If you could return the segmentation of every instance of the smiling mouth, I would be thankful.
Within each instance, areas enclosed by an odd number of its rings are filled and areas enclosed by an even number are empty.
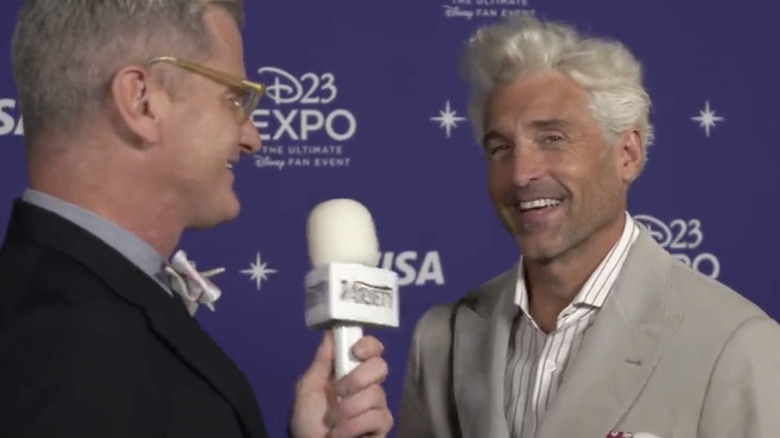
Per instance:
[[[522,213],[541,210],[560,205],[563,201],[561,199],[553,198],[541,198],[528,201],[517,201],[514,205],[515,209]]]
[[[230,170],[232,170],[234,165],[233,163],[229,162],[226,163],[226,168]]]

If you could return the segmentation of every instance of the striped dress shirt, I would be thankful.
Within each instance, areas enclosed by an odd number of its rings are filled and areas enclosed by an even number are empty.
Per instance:
[[[585,332],[606,300],[630,248],[639,234],[639,229],[627,212],[626,221],[623,232],[619,240],[591,275],[570,304],[558,316],[555,330],[546,335],[529,315],[528,300],[521,259],[515,295],[515,301],[521,311],[515,321],[514,329],[509,343],[508,358],[505,377],[506,391],[505,407],[510,436],[514,438],[534,438],[537,427],[555,396],[568,365],[581,347]]]

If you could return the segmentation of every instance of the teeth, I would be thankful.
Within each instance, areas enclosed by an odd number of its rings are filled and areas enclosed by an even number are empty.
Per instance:
[[[229,169],[233,169],[233,164],[228,162],[227,164],[226,162],[226,168]]]
[[[544,198],[538,199],[532,201],[522,202],[519,203],[520,210],[523,211],[531,209],[547,207],[554,206],[560,204],[561,202],[560,200],[551,198]]]

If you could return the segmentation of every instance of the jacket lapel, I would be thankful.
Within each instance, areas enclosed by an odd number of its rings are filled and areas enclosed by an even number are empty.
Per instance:
[[[475,296],[476,301],[460,306],[455,321],[453,347],[453,381],[455,402],[463,438],[509,438],[504,405],[504,380],[507,349],[512,319],[516,312],[513,302],[514,282],[516,278],[516,271],[511,271],[502,275]]]
[[[579,354],[570,365],[554,401],[541,422],[538,434],[538,438],[558,438],[563,436],[604,437],[617,425],[631,406],[650,376],[680,324],[683,316],[667,309],[667,281],[671,267],[671,259],[652,239],[643,228],[608,299],[585,338]]]
[[[248,436],[255,437],[266,436],[259,410],[253,393],[243,374],[214,341],[186,311],[182,305],[163,291],[158,284],[120,254],[90,233],[55,214],[17,200],[14,207],[7,238],[18,240],[29,240],[59,252],[79,262],[108,284],[117,296],[144,311],[152,328],[167,346],[202,376],[235,410]]]

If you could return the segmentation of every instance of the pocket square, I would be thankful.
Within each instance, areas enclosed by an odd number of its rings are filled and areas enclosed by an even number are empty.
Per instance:
[[[633,432],[610,431],[606,438],[661,438],[656,435],[644,432],[633,433]]]

